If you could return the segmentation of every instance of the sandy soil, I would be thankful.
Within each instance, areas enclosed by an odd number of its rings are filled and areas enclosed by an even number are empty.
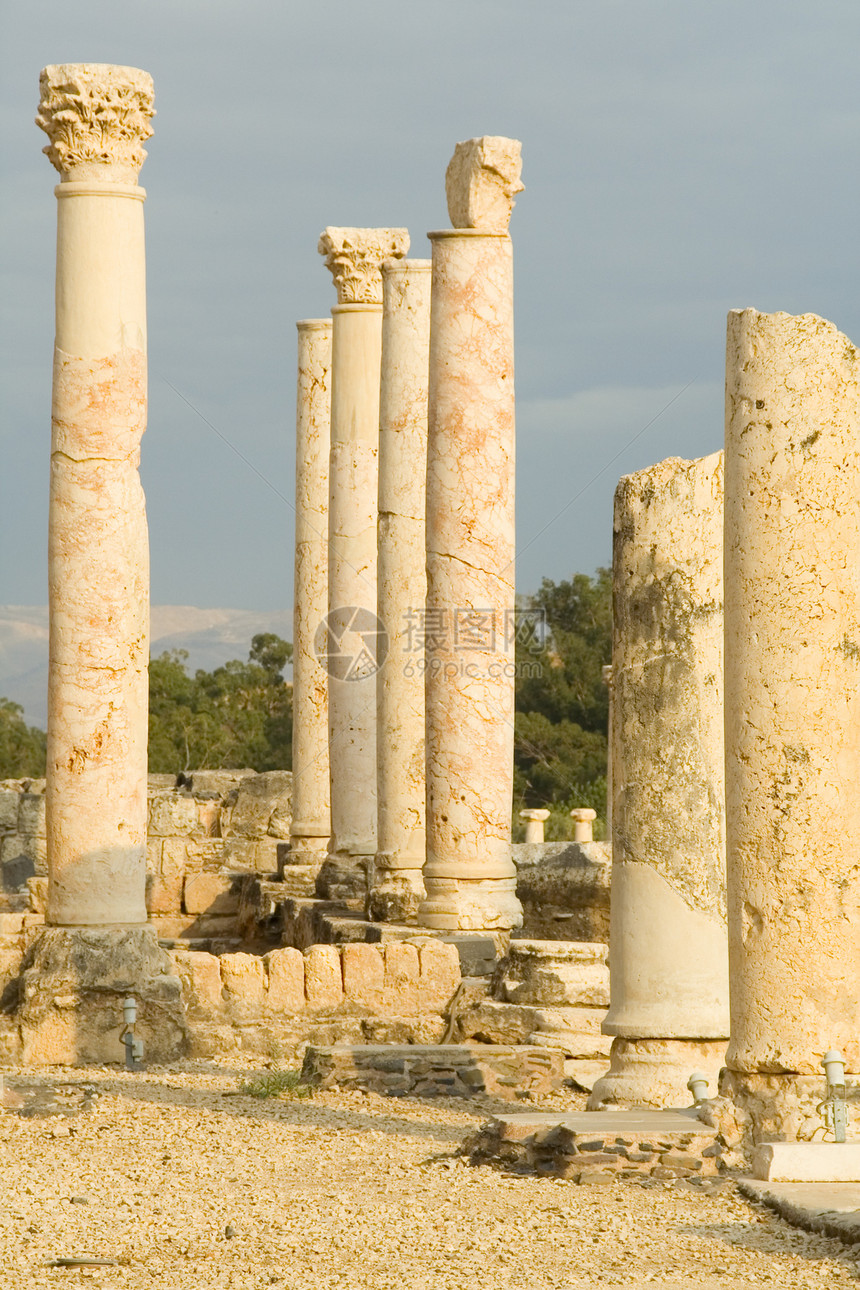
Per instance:
[[[260,1100],[235,1095],[239,1079],[255,1072],[226,1063],[190,1063],[131,1076],[111,1068],[7,1076],[7,1084],[45,1086],[33,1117],[1,1112],[0,1288],[70,1286],[205,1288],[324,1290],[350,1286],[387,1290],[577,1290],[606,1285],[733,1290],[857,1286],[857,1251],[798,1231],[729,1190],[708,1197],[665,1184],[646,1190],[630,1183],[592,1189],[557,1180],[505,1176],[487,1167],[471,1167],[456,1154],[461,1141],[493,1109],[490,1103],[395,1101],[354,1093]],[[55,1259],[84,1255],[116,1260],[113,1265],[85,1269],[48,1266]],[[541,1101],[539,1109],[582,1104],[569,1093]]]

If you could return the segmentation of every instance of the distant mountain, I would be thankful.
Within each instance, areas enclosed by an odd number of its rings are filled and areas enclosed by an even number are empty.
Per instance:
[[[287,640],[292,640],[292,612],[264,612],[224,609],[204,609],[180,606],[153,606],[151,614],[152,630],[151,653],[156,656],[168,650],[183,649],[189,652],[188,667],[192,672],[199,668],[209,671],[231,659],[247,659],[252,637],[260,632],[272,632]],[[44,728],[47,716],[46,709],[48,646],[48,607],[0,606],[0,695],[23,705],[27,722]]]

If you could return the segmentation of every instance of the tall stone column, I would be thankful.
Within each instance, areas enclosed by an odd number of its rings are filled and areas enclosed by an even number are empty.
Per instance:
[[[119,997],[132,990],[141,998],[141,1026],[152,1054],[173,1052],[181,1039],[177,978],[168,978],[169,962],[146,923],[145,888],[149,618],[148,542],[144,499],[138,472],[141,439],[146,423],[146,339],[143,192],[137,182],[154,109],[151,76],[134,68],[79,63],[43,69],[38,124],[50,137],[45,152],[59,173],[56,302],[49,530],[49,608],[50,640],[46,809],[49,880],[47,930],[35,948],[25,983],[22,1023],[26,1061],[121,1060]]]
[[[614,795],[610,951],[610,1007],[602,1030],[614,1038],[609,1072],[594,1086],[590,1106],[611,1102],[649,1106],[688,1105],[687,1078],[698,1067],[715,1079],[723,1060],[728,1032],[728,974],[725,911],[725,825],[723,755],[722,454],[694,461],[671,459],[621,479],[615,494],[613,577],[614,599],[612,758]]]
[[[383,302],[379,456],[378,615],[388,635],[388,653],[377,674],[377,754],[378,840],[368,905],[371,918],[414,921],[423,891],[422,871],[425,859],[425,727],[423,623],[426,593],[425,552],[425,510],[427,443],[427,395],[430,318],[430,261],[393,259],[382,264]]]
[[[293,649],[292,818],[290,833],[290,858],[293,864],[320,866],[326,857],[331,830],[328,731],[328,677],[314,650],[315,635],[328,612],[328,480],[329,476],[332,320],[305,320],[297,323],[298,346],[296,438],[296,516]]]
[[[424,872],[426,894],[418,919],[426,927],[443,930],[488,929],[505,933],[523,921],[511,852],[514,710],[514,656],[511,629],[514,612],[514,467],[513,248],[507,231],[514,193],[521,191],[519,142],[489,136],[458,144],[445,179],[452,229],[432,233],[432,276],[427,494],[426,704],[427,708],[427,856]]]
[[[377,616],[377,543],[379,407],[382,317],[382,261],[406,255],[409,238],[405,229],[329,228],[322,233],[318,248],[333,276],[339,301],[332,311],[332,384],[329,495],[329,580],[327,624],[316,649],[329,675],[329,736],[332,830],[328,856],[317,879],[318,894],[325,896],[365,896],[368,872],[377,850],[376,735],[376,672],[387,646]]]
[[[731,1035],[722,1090],[734,1099],[753,1139],[808,1137],[821,1122],[815,1108],[822,1095],[821,1056],[826,1049],[840,1049],[846,1060],[855,1132],[860,1129],[857,1092],[860,1079],[860,870],[857,853],[860,822],[860,353],[831,323],[813,315],[762,314],[749,308],[728,315],[726,399],[726,779],[728,822],[728,904],[731,977]]]

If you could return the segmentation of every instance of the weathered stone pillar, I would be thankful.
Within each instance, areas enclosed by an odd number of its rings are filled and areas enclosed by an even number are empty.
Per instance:
[[[317,891],[324,896],[357,896],[366,894],[367,872],[377,850],[376,738],[376,672],[387,647],[377,616],[377,549],[379,409],[382,307],[381,263],[387,258],[401,258],[409,248],[406,229],[327,228],[322,234],[318,248],[334,278],[339,298],[333,316],[331,431],[329,490],[329,578],[327,631],[323,632],[317,650],[329,674],[329,741],[331,788],[331,835],[329,853],[318,878]]]
[[[715,1078],[723,1059],[728,1031],[727,939],[725,922],[722,655],[723,634],[722,577],[723,471],[721,453],[696,461],[671,459],[622,479],[616,489],[614,526],[613,757],[613,844],[610,951],[611,1001],[603,1032],[615,1036],[609,1073],[595,1085],[589,1105],[613,1102],[650,1106],[688,1104],[687,1078],[698,1067]]]
[[[388,652],[377,673],[377,745],[378,837],[376,858],[369,894],[369,912],[372,918],[413,921],[424,890],[421,872],[425,861],[425,729],[423,620],[426,594],[425,551],[425,512],[427,441],[427,394],[430,317],[430,261],[394,260],[383,263],[382,367],[380,405],[378,561],[378,615],[388,635]]]
[[[591,843],[593,839],[593,824],[598,812],[591,808],[573,808],[570,812],[570,816],[573,822],[573,841],[577,843]]]
[[[21,1020],[25,1060],[33,1063],[120,1059],[121,996],[133,991],[140,1001],[140,1026],[150,1056],[168,1057],[181,1047],[183,1028],[178,981],[146,920],[145,885],[149,617],[148,542],[144,499],[138,472],[141,439],[146,423],[146,337],[143,198],[137,180],[153,113],[153,86],[149,74],[132,68],[80,63],[44,68],[37,124],[49,135],[48,157],[59,172],[55,339],[49,532],[49,605],[50,639],[46,808],[49,881],[46,930],[28,957]]]
[[[550,816],[551,812],[547,809],[527,808],[519,812],[520,818],[525,820],[525,831],[524,844],[542,844],[544,840],[544,828],[545,822]]]
[[[329,474],[332,320],[307,320],[298,322],[298,350],[296,438],[296,516],[293,650],[292,817],[290,832],[290,858],[294,864],[321,866],[326,854],[331,830],[328,731],[328,677],[314,650],[315,635],[328,613],[328,481]]]
[[[493,929],[505,932],[523,921],[511,853],[514,705],[514,659],[512,635],[514,602],[514,411],[512,246],[507,230],[514,193],[521,191],[519,142],[489,137],[458,144],[445,179],[452,229],[433,233],[427,496],[427,858],[424,875],[427,897],[420,907],[419,922],[433,929]]]
[[[728,315],[726,402],[726,776],[728,827],[728,902],[731,979],[731,1035],[722,1090],[736,1101],[753,1139],[808,1137],[821,1120],[814,1110],[822,1095],[821,1055],[831,1047],[842,1051],[854,1090],[853,1115],[857,1118],[860,1069],[860,873],[857,855],[860,813],[860,353],[831,323],[813,315],[762,314],[749,308]]]
[[[153,90],[150,75],[135,69],[86,64],[49,67],[42,72],[39,124],[51,140],[45,151],[62,178],[55,191],[58,199],[56,311],[49,530],[50,648],[46,806],[49,879],[47,922],[57,925],[145,924],[145,886],[149,621],[149,563],[145,503],[138,472],[141,437],[145,431],[147,388],[143,189],[136,184],[153,113]]]

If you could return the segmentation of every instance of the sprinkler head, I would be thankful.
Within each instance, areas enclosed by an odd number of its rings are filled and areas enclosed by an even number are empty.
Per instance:
[[[823,1055],[821,1063],[825,1071],[828,1086],[833,1087],[845,1086],[845,1064],[841,1053],[835,1050],[830,1050]]]
[[[709,1082],[707,1075],[700,1071],[696,1071],[691,1074],[686,1086],[692,1095],[696,1104],[707,1099]]]
[[[123,1015],[125,1024],[130,1026],[135,1023],[137,1016],[137,1006],[136,1001],[132,996],[123,1000]]]

